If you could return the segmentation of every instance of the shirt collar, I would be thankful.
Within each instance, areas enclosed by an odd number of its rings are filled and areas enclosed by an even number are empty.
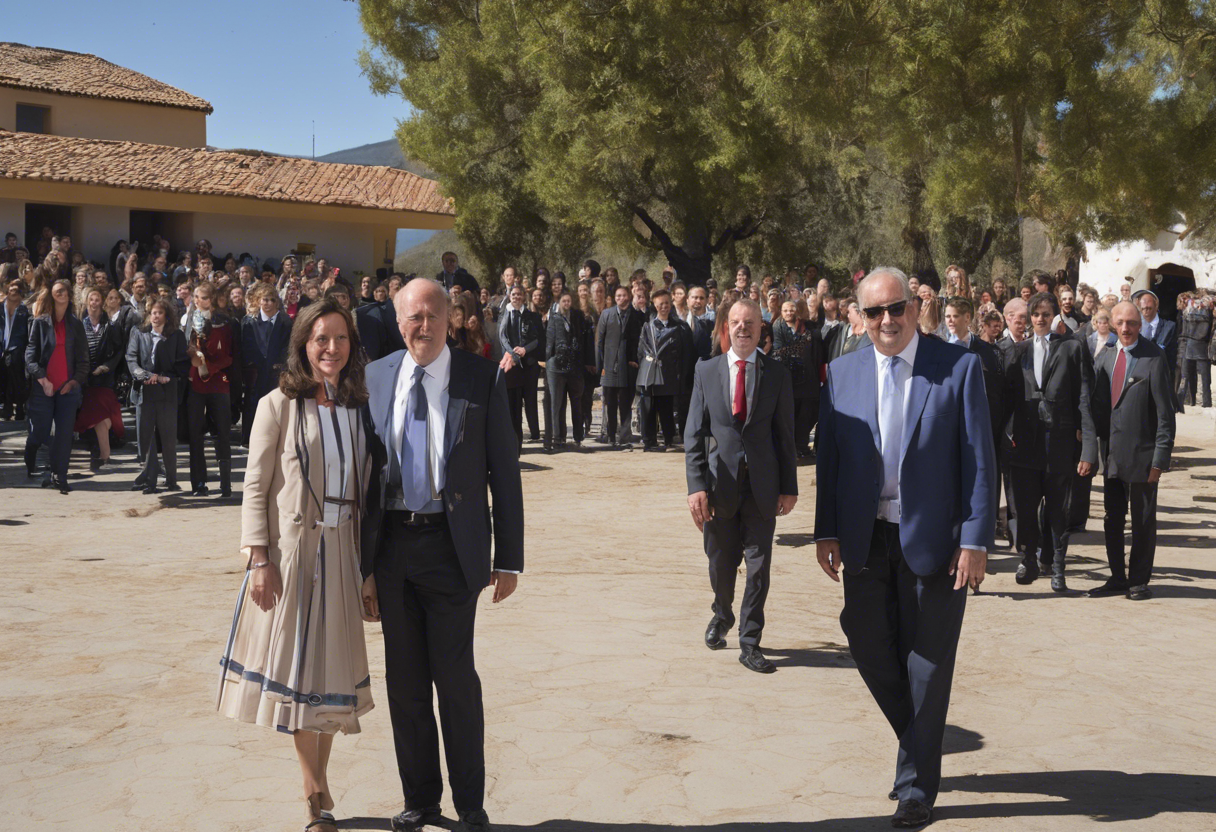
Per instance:
[[[909,343],[897,356],[906,362],[910,368],[915,366],[915,358],[921,337],[919,333],[916,333]],[[880,367],[884,362],[886,356],[879,353],[879,361]]]
[[[955,343],[965,348],[969,348],[971,338],[973,337],[971,333],[966,333],[966,341],[951,333],[951,343]]]
[[[737,362],[741,359],[733,349],[733,347],[728,350],[728,361],[731,366],[735,366]],[[748,364],[754,364],[756,360],[756,356],[760,349],[755,349],[746,360]]]
[[[270,317],[266,316],[265,312],[259,309],[259,319],[264,322],[272,322],[279,316],[279,311],[276,311],[275,315]]]
[[[1127,352],[1130,359],[1130,352],[1136,348],[1140,341],[1140,337],[1138,336],[1137,340],[1128,346],[1124,346],[1121,341],[1118,341],[1116,335],[1116,342],[1120,350]]]
[[[424,368],[424,375],[443,382],[445,387],[450,374],[451,354],[450,348],[445,344],[439,356]],[[418,365],[407,350],[404,358],[401,372],[411,379],[415,370]]]

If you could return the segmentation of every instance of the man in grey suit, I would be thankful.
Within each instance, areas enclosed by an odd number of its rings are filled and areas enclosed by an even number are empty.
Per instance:
[[[413,832],[439,819],[443,785],[432,687],[436,693],[452,799],[464,830],[488,829],[485,807],[484,720],[480,681],[474,665],[474,624],[479,593],[492,584],[494,603],[512,594],[524,562],[523,502],[516,442],[508,412],[505,382],[495,363],[447,345],[448,295],[439,282],[415,278],[393,298],[406,350],[393,353],[366,367],[369,401],[364,412],[374,472],[367,492],[360,542],[365,607],[382,620],[387,691],[405,807],[391,822],[394,832]]]
[[[596,365],[601,379],[605,432],[614,449],[628,448],[632,405],[639,364],[637,347],[645,316],[630,306],[631,293],[628,287],[618,286],[614,293],[615,306],[605,309],[601,314],[596,330]]]
[[[1112,326],[1119,339],[1118,348],[1105,350],[1096,361],[1094,389],[1089,402],[1104,461],[1105,540],[1112,578],[1088,594],[1092,597],[1124,593],[1134,601],[1152,597],[1148,586],[1155,553],[1157,497],[1160,474],[1168,470],[1175,436],[1175,402],[1167,355],[1158,345],[1142,336],[1142,314],[1129,302],[1117,304],[1112,311]],[[1129,566],[1125,569],[1124,528],[1130,500],[1131,507],[1132,537]],[[1091,450],[1087,461],[1096,465],[1098,455]]]
[[[797,502],[796,448],[794,439],[792,382],[786,367],[757,350],[762,324],[761,309],[753,301],[737,301],[729,311],[728,330],[732,346],[725,354],[696,364],[685,442],[688,502],[693,521],[703,534],[714,598],[713,615],[705,634],[705,643],[713,651],[727,646],[724,635],[736,621],[732,610],[737,569],[746,561],[747,576],[739,617],[740,662],[750,670],[769,674],[776,669],[760,650],[776,516],[788,515]]]

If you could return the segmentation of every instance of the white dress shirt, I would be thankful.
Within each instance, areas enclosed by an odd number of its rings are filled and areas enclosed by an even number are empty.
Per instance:
[[[318,404],[319,421],[324,453],[325,481],[324,492],[326,498],[344,499],[347,492],[348,479],[353,467],[354,447],[350,429],[350,412],[348,408],[336,405],[332,408]],[[327,501],[323,502],[323,526],[334,527],[351,518],[351,505]]]
[[[907,408],[910,397],[914,363],[921,336],[916,332],[908,345],[897,355],[901,359],[896,371],[902,391],[904,431],[911,429],[907,424]],[[878,517],[892,523],[899,523],[900,515],[899,470],[892,472],[886,470],[882,483],[895,483],[895,494],[880,494]],[[888,357],[875,350],[877,387],[876,411],[886,392],[886,387],[889,383]],[[886,437],[880,437],[880,441],[885,442]]]
[[[427,396],[430,457],[429,461],[432,477],[432,494],[436,495],[442,492],[445,482],[446,450],[444,446],[451,366],[451,349],[445,345],[439,356],[423,369],[422,383]],[[418,365],[407,350],[397,377],[392,427],[393,451],[400,459],[410,392],[412,388],[415,369]]]
[[[1048,350],[1049,336],[1035,334],[1033,346],[1033,360],[1034,374],[1037,386],[1041,389],[1043,384],[1043,373]]]
[[[746,359],[745,380],[746,387],[745,396],[747,412],[750,416],[752,411],[755,389],[755,365],[758,348]],[[727,353],[729,386],[729,397],[728,406],[732,408],[732,413],[736,393],[737,375],[737,362],[741,359],[731,347]]]

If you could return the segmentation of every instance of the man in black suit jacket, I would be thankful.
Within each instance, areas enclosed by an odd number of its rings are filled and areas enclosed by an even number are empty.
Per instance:
[[[685,442],[688,501],[693,520],[703,534],[714,598],[712,617],[705,634],[705,645],[714,650],[726,647],[725,634],[735,624],[733,605],[736,576],[740,563],[746,561],[747,576],[739,617],[740,662],[750,670],[769,674],[776,669],[760,650],[776,516],[789,514],[798,500],[797,465],[793,425],[793,394],[789,370],[757,350],[762,324],[761,308],[752,301],[735,302],[729,313],[728,329],[732,346],[725,354],[696,364]]]
[[[540,376],[539,362],[545,355],[545,329],[541,315],[526,308],[524,288],[518,284],[512,288],[510,296],[511,303],[504,312],[499,325],[499,335],[503,356],[500,366],[506,374],[510,416],[518,441],[518,449],[523,447],[523,416],[526,412],[530,441],[537,442],[540,435],[537,394],[537,382]]]
[[[602,311],[596,331],[596,366],[601,379],[605,432],[614,449],[629,447],[631,412],[639,364],[637,349],[642,327],[646,320],[645,315],[632,307],[630,288],[618,285],[614,295],[615,305]]]
[[[1065,592],[1064,565],[1068,542],[1067,514],[1073,471],[1082,476],[1090,475],[1091,465],[1087,460],[1096,440],[1088,401],[1093,383],[1093,368],[1086,347],[1073,338],[1051,333],[1051,322],[1059,312],[1054,294],[1043,292],[1031,298],[1029,306],[1033,334],[1007,351],[1004,369],[1007,421],[1002,437],[1002,450],[1010,468],[1017,524],[1015,544],[1023,557],[1015,578],[1020,585],[1034,582],[1041,570],[1051,569],[1053,591]],[[1049,530],[1042,541],[1040,524],[1035,522],[1040,504],[1045,502]],[[1051,559],[1038,560],[1040,547]]]
[[[1175,401],[1166,353],[1153,342],[1141,336],[1141,315],[1132,303],[1118,303],[1112,311],[1112,326],[1119,338],[1118,348],[1105,350],[1096,362],[1094,391],[1089,403],[1104,462],[1105,540],[1112,578],[1090,593],[1091,597],[1125,592],[1134,601],[1152,597],[1148,586],[1155,554],[1157,497],[1160,475],[1168,470],[1175,436]],[[1130,499],[1132,515],[1132,540],[1129,566],[1125,571],[1124,526]],[[1092,447],[1086,461],[1097,463],[1097,454]]]
[[[436,281],[442,284],[445,289],[450,291],[453,286],[458,285],[466,292],[472,294],[475,298],[479,297],[480,287],[475,278],[463,268],[459,267],[457,255],[449,251],[442,255],[443,270],[436,276]]]
[[[375,301],[359,306],[355,312],[356,324],[362,345],[369,363],[397,351],[405,349],[405,344],[401,337],[392,300],[388,299],[382,302]]]
[[[414,279],[395,298],[406,348],[367,366],[368,403],[364,411],[374,472],[367,494],[360,538],[364,606],[368,616],[382,620],[387,691],[405,807],[391,822],[393,830],[411,832],[438,820],[443,789],[432,690],[437,691],[446,759],[454,806],[465,829],[489,829],[485,810],[484,717],[480,681],[474,665],[474,625],[478,595],[491,584],[495,604],[513,593],[524,564],[523,500],[518,461],[508,417],[505,383],[493,362],[447,345],[448,295],[436,281]]]
[[[25,408],[29,393],[29,385],[26,377],[24,357],[28,336],[30,318],[29,309],[24,303],[24,283],[18,279],[12,279],[5,288],[5,298],[0,301],[0,420],[10,420],[13,416],[15,407],[16,421],[25,420]]]
[[[240,354],[244,373],[244,413],[242,419],[242,443],[247,446],[259,401],[278,386],[279,377],[285,366],[291,331],[292,322],[280,307],[278,293],[271,287],[266,287],[258,296],[258,306],[242,321]]]
[[[1163,350],[1170,373],[1171,385],[1175,382],[1174,374],[1178,364],[1179,335],[1176,323],[1159,316],[1159,300],[1153,291],[1141,290],[1132,295],[1132,301],[1139,309],[1142,319],[1140,336],[1154,343]]]

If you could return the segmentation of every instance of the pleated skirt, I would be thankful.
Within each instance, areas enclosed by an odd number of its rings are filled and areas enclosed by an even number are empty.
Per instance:
[[[361,609],[362,580],[355,549],[353,521],[347,520],[334,527],[323,527],[316,551],[306,551],[303,544],[282,555],[283,594],[273,609],[263,612],[251,599],[252,572],[245,573],[225,651],[222,657],[217,709],[224,716],[290,733],[299,730],[329,733],[359,733],[359,717],[373,707]]]

